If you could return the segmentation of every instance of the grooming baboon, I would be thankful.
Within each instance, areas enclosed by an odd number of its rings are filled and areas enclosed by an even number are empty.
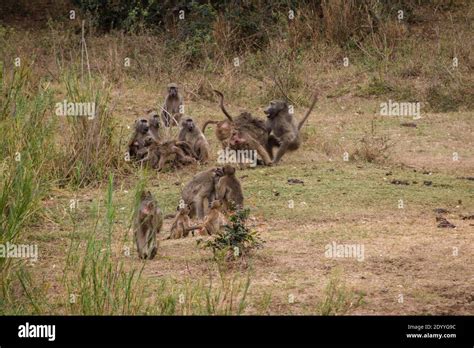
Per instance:
[[[202,224],[197,226],[189,227],[188,230],[194,230],[199,229],[198,233],[201,235],[213,235],[218,233],[227,223],[225,216],[221,212],[222,203],[218,200],[214,200],[211,205],[210,209],[204,220]]]
[[[183,99],[182,95],[178,92],[178,86],[174,83],[170,83],[167,87],[167,95],[163,106],[162,115],[163,123],[165,127],[171,127],[169,126],[179,125],[180,120],[184,111],[183,110]]]
[[[222,93],[216,90],[213,91],[220,97],[220,108],[228,120],[220,121],[207,121],[203,127],[203,133],[207,124],[216,124],[216,137],[221,143],[224,150],[227,146],[228,147],[234,150],[255,150],[266,165],[271,165],[271,159],[267,151],[268,139],[268,133],[264,121],[254,117],[249,112],[243,112],[238,116],[233,118],[225,108],[223,101],[224,97]]]
[[[148,113],[149,129],[150,134],[154,137],[155,141],[159,141],[161,140],[161,136],[160,132],[161,128],[161,123],[160,118],[157,112],[152,110],[151,109]]]
[[[299,148],[301,143],[300,136],[300,130],[306,120],[309,116],[314,107],[317,100],[317,94],[315,94],[311,105],[303,119],[298,123],[293,115],[289,113],[288,104],[284,101],[279,100],[271,101],[268,107],[264,111],[267,116],[267,121],[266,125],[271,137],[268,143],[269,151],[272,157],[273,147],[279,147],[273,162],[274,164],[278,163],[284,154],[288,151],[293,151]]]
[[[229,165],[225,165],[223,168],[224,175],[220,178],[216,186],[216,195],[217,199],[221,201],[223,206],[224,211],[228,211],[231,208],[242,208],[244,199],[242,190],[241,185],[239,181],[235,175],[235,168]]]
[[[209,155],[209,145],[206,138],[202,132],[195,124],[192,118],[188,117],[183,119],[181,123],[182,128],[181,129],[178,138],[181,141],[185,141],[189,143],[193,149],[196,155],[198,160],[203,163],[207,162]]]
[[[173,159],[174,154],[174,159],[173,163],[178,167],[184,165],[196,163],[195,155],[194,152],[188,143],[179,141],[173,140],[161,143],[153,142],[147,149],[147,154],[145,158],[143,158],[142,162],[148,164],[153,168],[157,168],[159,172],[163,169],[167,161]]]
[[[137,157],[139,150],[143,149],[146,145],[145,139],[150,136],[149,129],[150,129],[148,120],[145,118],[141,118],[135,121],[135,127],[134,132],[127,146],[130,157],[136,159],[141,159]]]
[[[162,213],[156,201],[153,197],[150,191],[142,192],[140,199],[140,203],[136,217],[135,228],[135,240],[137,247],[139,257],[143,259],[153,259],[156,254],[158,245],[156,235],[159,233],[163,223],[163,218]]]
[[[192,218],[196,216],[201,219],[204,217],[207,205],[215,199],[215,187],[219,179],[223,174],[222,168],[216,167],[196,174],[191,180],[183,189],[182,196],[184,203],[190,206],[190,211],[189,216]]]
[[[189,234],[189,230],[190,220],[189,216],[190,210],[189,206],[185,206],[184,208],[179,209],[179,211],[175,218],[170,230],[170,235],[167,239],[177,239],[185,237]]]

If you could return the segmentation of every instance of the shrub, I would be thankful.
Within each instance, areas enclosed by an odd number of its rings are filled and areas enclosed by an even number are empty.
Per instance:
[[[250,231],[250,230],[245,224],[250,211],[249,209],[242,209],[234,212],[230,217],[230,224],[226,225],[223,231],[218,234],[211,240],[205,242],[204,247],[212,250],[215,258],[219,258],[219,256],[224,255],[226,261],[234,260],[238,258],[247,256],[254,249],[262,248],[264,241],[259,237],[257,232]],[[198,240],[198,244],[202,243],[202,240]]]

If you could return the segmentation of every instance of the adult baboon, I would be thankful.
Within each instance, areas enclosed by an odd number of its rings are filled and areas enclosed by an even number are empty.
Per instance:
[[[176,239],[186,237],[189,233],[190,218],[189,217],[190,208],[186,205],[185,207],[181,208],[175,218],[170,230],[170,235],[167,239]]]
[[[182,95],[178,92],[178,86],[174,83],[170,83],[167,87],[167,95],[163,106],[162,115],[163,123],[165,127],[171,127],[169,126],[179,125],[179,123],[184,111],[183,108],[184,107]]]
[[[183,188],[182,197],[184,203],[190,206],[190,211],[189,216],[192,218],[196,216],[201,219],[204,217],[207,205],[215,199],[215,187],[219,179],[223,174],[222,168],[216,167],[196,174],[187,185]]]
[[[271,137],[271,145],[269,142],[269,148],[271,156],[273,157],[273,147],[278,147],[278,151],[273,161],[274,165],[278,163],[284,154],[288,151],[293,151],[299,148],[301,143],[300,136],[300,130],[301,128],[313,109],[318,98],[316,92],[315,94],[312,103],[306,114],[300,122],[298,123],[293,115],[289,113],[288,105],[285,101],[279,100],[271,101],[268,107],[263,111],[267,116],[267,121],[266,125]]]
[[[230,208],[242,208],[243,204],[244,198],[241,185],[235,174],[236,171],[235,168],[229,165],[225,165],[223,168],[224,175],[220,178],[216,186],[216,193],[217,199],[221,201],[225,211],[230,210]]]
[[[140,202],[135,223],[135,231],[134,235],[139,257],[143,259],[153,259],[156,254],[158,245],[156,235],[160,232],[163,222],[163,218],[162,213],[156,201],[153,197],[150,191],[141,193]]]
[[[141,159],[137,156],[139,151],[145,147],[146,147],[146,143],[145,139],[150,135],[149,130],[150,129],[148,120],[145,118],[140,118],[135,121],[134,131],[130,140],[127,146],[130,157],[134,159]]]
[[[207,162],[209,155],[209,145],[207,140],[202,132],[195,124],[191,117],[187,117],[181,121],[181,129],[178,138],[181,141],[185,141],[189,143],[193,149],[196,155],[198,160],[203,163]]]
[[[202,224],[200,225],[189,227],[188,230],[194,230],[198,229],[200,235],[213,235],[218,233],[227,223],[225,216],[221,212],[222,203],[218,200],[214,200],[211,205],[210,211],[206,216]]]

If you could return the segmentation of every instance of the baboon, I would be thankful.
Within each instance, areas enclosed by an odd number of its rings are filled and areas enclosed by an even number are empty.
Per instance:
[[[175,218],[170,230],[170,235],[167,239],[176,239],[186,237],[189,233],[190,218],[189,217],[190,208],[186,205],[185,207],[181,208]]]
[[[198,160],[203,163],[207,162],[209,155],[209,145],[204,135],[200,129],[196,126],[192,118],[188,117],[181,121],[181,129],[178,138],[181,141],[185,141],[189,143],[193,149],[196,155]]]
[[[213,91],[220,97],[220,108],[228,120],[220,121],[207,121],[203,127],[203,133],[207,124],[216,124],[216,137],[221,143],[224,150],[227,146],[228,147],[234,150],[255,150],[266,165],[271,165],[272,162],[267,151],[268,143],[268,132],[264,121],[254,117],[249,112],[243,112],[234,119],[225,108],[223,101],[224,97],[222,93],[216,90]]]
[[[167,127],[178,125],[182,116],[183,112],[183,99],[182,95],[178,92],[178,86],[174,83],[170,83],[167,87],[167,95],[163,107],[162,114],[162,118],[164,126]]]
[[[197,226],[189,227],[188,230],[194,230],[198,229],[200,235],[213,235],[218,233],[227,223],[225,216],[221,212],[222,203],[218,200],[214,200],[211,205],[210,209],[204,220],[202,224]]]
[[[155,141],[160,141],[161,139],[160,131],[161,129],[161,123],[160,118],[157,112],[152,110],[149,110],[148,115],[149,126],[149,130],[150,134],[154,137]]]
[[[195,215],[200,219],[204,218],[206,205],[213,201],[215,197],[215,187],[219,179],[223,174],[222,168],[216,167],[196,174],[191,180],[183,189],[182,196],[184,203],[190,206],[190,211],[189,215],[192,219]],[[206,200],[207,204],[204,204]]]
[[[150,129],[148,120],[145,118],[141,118],[135,121],[135,127],[134,132],[127,146],[130,157],[135,159],[139,159],[137,157],[138,151],[146,147],[145,143],[145,139],[150,135],[149,130]]]
[[[284,154],[288,151],[293,151],[298,149],[301,143],[300,136],[300,130],[301,128],[313,109],[318,98],[317,93],[315,93],[312,103],[306,114],[298,124],[296,120],[289,112],[288,105],[285,101],[279,100],[271,101],[268,107],[263,111],[267,116],[267,129],[271,137],[268,143],[269,152],[273,158],[273,147],[277,147],[278,150],[273,160],[274,165],[278,163]]]
[[[158,245],[156,235],[160,232],[163,222],[163,218],[162,213],[156,201],[153,197],[150,191],[141,193],[139,209],[137,213],[135,225],[135,239],[138,251],[139,258],[146,259],[153,259],[156,254]]]
[[[157,168],[158,172],[162,170],[168,160],[172,159],[174,154],[174,164],[178,167],[184,165],[196,163],[195,155],[194,152],[188,143],[179,141],[173,140],[161,143],[153,142],[147,149],[147,153],[146,157],[142,159],[142,163],[145,163],[149,165],[153,168]]]
[[[232,208],[242,208],[244,199],[241,184],[235,175],[236,169],[228,164],[223,167],[223,176],[219,180],[216,186],[216,195],[217,199],[221,201],[223,206],[224,211],[228,211]]]

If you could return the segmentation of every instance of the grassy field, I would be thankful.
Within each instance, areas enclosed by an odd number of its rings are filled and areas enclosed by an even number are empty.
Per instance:
[[[28,30],[20,26],[1,26],[0,35],[3,45],[0,121],[2,159],[0,169],[1,243],[11,242],[38,245],[39,261],[1,259],[0,313],[5,314],[284,314],[356,315],[367,314],[474,314],[474,115],[472,105],[472,52],[458,39],[462,32],[472,39],[472,3],[454,11],[455,23],[447,21],[445,12],[438,14],[438,36],[430,32],[432,13],[422,9],[418,15],[426,21],[412,25],[404,41],[392,49],[396,57],[381,58],[365,50],[349,51],[350,67],[340,64],[347,52],[337,46],[325,45],[304,52],[282,77],[296,80],[296,85],[288,88],[288,94],[294,101],[296,118],[302,118],[315,87],[322,95],[303,130],[303,145],[298,151],[286,155],[279,166],[237,170],[251,214],[247,223],[266,243],[244,262],[230,266],[214,260],[210,251],[197,246],[197,237],[166,241],[172,220],[166,218],[155,260],[140,262],[133,241],[133,208],[139,183],[144,183],[157,199],[165,215],[175,211],[182,187],[199,171],[215,166],[219,145],[211,127],[205,132],[211,146],[212,161],[206,166],[193,165],[177,171],[143,170],[122,159],[134,120],[163,101],[164,87],[173,75],[183,90],[187,111],[201,126],[207,119],[224,119],[211,88],[223,90],[228,108],[233,115],[244,109],[263,119],[263,108],[278,92],[268,72],[275,67],[274,62],[263,64],[258,54],[245,56],[240,71],[229,62],[192,69],[167,66],[170,58],[160,56],[160,40],[146,35],[124,36],[116,33],[86,37],[92,69],[90,79],[84,63],[81,73],[79,36],[74,28],[61,32],[60,23],[50,22],[48,29]],[[92,121],[54,116],[54,104],[65,99],[97,102],[100,116]],[[421,118],[380,116],[380,104],[389,100],[422,101]],[[326,247],[333,243],[363,246],[363,257],[325,257]],[[442,215],[457,228],[438,228],[436,208],[448,210]],[[458,70],[448,68],[454,49],[463,59]],[[128,54],[134,58],[131,69],[124,68],[121,63]],[[17,54],[23,58],[21,68],[11,63]],[[416,122],[416,127],[402,127],[402,122]],[[280,41],[270,43],[280,49]]]

